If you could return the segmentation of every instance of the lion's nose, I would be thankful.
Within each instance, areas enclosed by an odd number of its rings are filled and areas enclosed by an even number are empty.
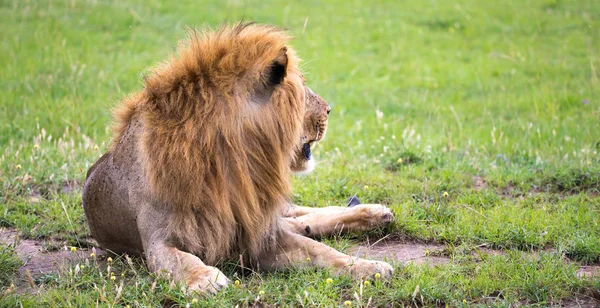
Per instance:
[[[331,106],[328,105],[327,108],[327,113],[328,115],[331,111]]]

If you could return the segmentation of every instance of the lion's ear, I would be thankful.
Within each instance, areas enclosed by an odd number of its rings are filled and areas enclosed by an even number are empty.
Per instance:
[[[280,84],[286,76],[288,61],[287,48],[283,47],[279,52],[278,56],[274,60],[268,70],[268,80],[269,86],[274,87]]]

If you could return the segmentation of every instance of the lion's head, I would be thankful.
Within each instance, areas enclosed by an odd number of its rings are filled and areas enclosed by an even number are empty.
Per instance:
[[[314,93],[311,89],[305,86],[305,99],[306,109],[303,121],[302,130],[299,147],[295,151],[295,153],[291,168],[295,172],[310,172],[314,167],[314,161],[312,158],[312,150],[318,141],[322,140],[326,133],[328,121],[328,115],[332,108],[318,95]]]

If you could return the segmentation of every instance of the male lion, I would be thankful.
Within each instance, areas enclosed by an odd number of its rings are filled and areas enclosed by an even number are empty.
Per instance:
[[[83,205],[91,233],[101,246],[113,252],[145,256],[151,271],[166,271],[193,290],[212,293],[228,284],[228,279],[214,266],[220,261],[242,257],[250,264],[266,270],[313,266],[333,269],[335,274],[347,273],[358,279],[379,273],[385,278],[390,276],[393,270],[390,264],[348,256],[305,236],[320,236],[343,230],[364,230],[387,223],[393,218],[389,209],[380,205],[360,205],[352,208],[334,207],[315,209],[291,205],[290,175],[292,171],[304,171],[312,164],[311,147],[324,136],[330,108],[323,100],[304,85],[304,79],[297,66],[300,59],[287,44],[289,38],[282,30],[269,26],[250,24],[239,24],[212,32],[201,33],[193,32],[187,44],[180,47],[178,55],[158,67],[145,80],[144,89],[125,100],[117,109],[113,141],[109,150],[88,171],[83,193]]]

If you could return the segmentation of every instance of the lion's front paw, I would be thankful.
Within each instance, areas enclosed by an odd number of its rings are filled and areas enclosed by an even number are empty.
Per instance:
[[[385,225],[393,221],[394,217],[390,209],[383,205],[377,204],[359,204],[352,208],[359,212],[360,218],[359,220],[363,229],[370,229]]]
[[[191,271],[188,275],[186,280],[188,288],[192,291],[196,291],[200,293],[211,294],[215,294],[219,290],[225,287],[229,284],[230,280],[218,269],[214,267],[210,266],[205,266],[207,267],[198,268]]]
[[[353,278],[358,280],[365,279],[373,278],[380,279],[388,279],[392,277],[394,269],[391,265],[385,262],[380,261],[376,261],[361,259],[357,259],[355,262],[349,265],[350,274]]]

